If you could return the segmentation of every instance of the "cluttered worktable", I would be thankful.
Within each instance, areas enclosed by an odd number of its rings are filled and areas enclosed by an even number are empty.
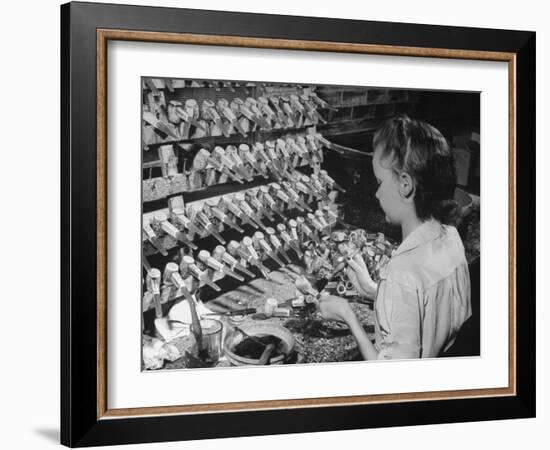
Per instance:
[[[177,299],[171,303],[166,314],[158,317],[148,327],[158,342],[164,341],[167,348],[166,362],[149,363],[149,367],[169,369],[258,364],[270,340],[274,340],[274,353],[263,363],[279,364],[333,362],[349,361],[359,358],[359,352],[355,341],[346,325],[323,319],[317,307],[317,295],[320,290],[346,297],[372,340],[374,329],[373,303],[359,296],[346,276],[347,257],[361,252],[376,280],[379,267],[387,262],[395,246],[381,233],[368,233],[364,230],[335,223],[324,228],[324,232],[300,236],[296,242],[301,245],[295,250],[280,248],[281,255],[296,254],[293,262],[285,265],[275,254],[271,264],[266,260],[255,269],[264,274],[205,301],[185,298]],[[200,319],[202,329],[198,337],[194,325]],[[315,250],[324,257],[311,257]],[[204,348],[199,348],[199,342],[203,343]],[[272,264],[278,260],[280,265]],[[212,326],[218,329],[208,330]]]
[[[283,269],[270,273],[271,279],[258,278],[207,303],[207,307],[214,312],[222,313],[217,317],[223,324],[224,333],[223,342],[228,332],[237,327],[241,328],[253,324],[274,324],[282,326],[291,332],[294,342],[292,353],[285,358],[284,363],[308,363],[349,361],[359,358],[357,346],[347,327],[336,322],[324,320],[314,307],[292,308],[292,302],[297,296],[294,281],[298,275],[303,274],[303,268],[295,265],[289,265]],[[361,303],[360,297],[354,296],[349,298],[352,307],[365,325],[366,331],[372,333],[374,321],[372,303]],[[278,307],[289,312],[288,317],[268,317],[265,313],[265,304],[268,299],[277,299]],[[165,369],[177,369],[196,365],[196,361],[183,357],[173,362],[166,362]],[[256,309],[257,313],[241,316],[230,316],[222,314],[245,309]],[[231,362],[226,355],[221,355],[217,367],[231,366]],[[181,338],[176,345],[183,346],[192,344],[193,339]]]

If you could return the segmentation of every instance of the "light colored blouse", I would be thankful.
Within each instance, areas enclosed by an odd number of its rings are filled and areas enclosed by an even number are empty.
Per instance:
[[[376,319],[375,330],[375,347],[379,352],[378,359],[400,359],[437,357],[439,353],[449,348],[455,340],[456,334],[462,325],[471,315],[471,290],[469,272],[463,245],[456,228],[444,225],[435,220],[425,222],[406,237],[387,264],[380,271],[380,279],[375,304]]]

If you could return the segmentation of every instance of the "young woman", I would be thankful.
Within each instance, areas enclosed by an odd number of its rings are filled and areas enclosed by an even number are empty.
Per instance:
[[[375,299],[375,342],[371,342],[346,300],[335,296],[322,295],[319,307],[325,318],[347,322],[364,359],[395,359],[436,357],[451,346],[459,329],[471,314],[469,271],[462,242],[456,229],[451,224],[456,214],[456,203],[452,200],[456,181],[454,163],[449,145],[440,132],[431,125],[401,115],[384,123],[374,136],[373,170],[378,183],[377,197],[388,221],[401,227],[403,240],[386,266],[380,269],[380,281],[377,285],[371,277],[360,254],[350,261],[347,274],[360,294]]]

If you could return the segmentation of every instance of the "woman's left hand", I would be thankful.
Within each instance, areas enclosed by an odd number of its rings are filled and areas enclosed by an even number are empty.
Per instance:
[[[347,272],[348,277],[358,291],[360,293],[370,298],[374,298],[377,286],[370,274],[361,254],[356,254],[355,257],[348,261],[349,266]]]

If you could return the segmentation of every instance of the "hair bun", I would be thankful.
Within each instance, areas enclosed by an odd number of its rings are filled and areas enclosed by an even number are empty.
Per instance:
[[[444,224],[451,225],[456,225],[459,218],[459,207],[458,203],[454,200],[450,199],[446,199],[434,203],[432,207],[433,215],[434,218]]]

